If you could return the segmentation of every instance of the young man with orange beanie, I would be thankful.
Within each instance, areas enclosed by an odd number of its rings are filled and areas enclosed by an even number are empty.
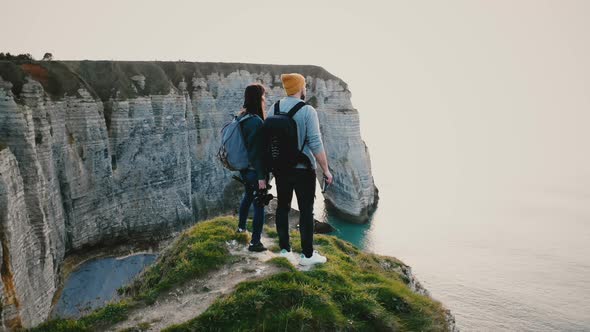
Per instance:
[[[274,173],[277,189],[277,197],[278,205],[276,213],[276,226],[279,237],[279,245],[281,249],[281,254],[292,262],[296,260],[291,250],[288,225],[288,215],[293,194],[295,191],[300,212],[299,226],[300,230],[302,251],[299,261],[299,265],[309,265],[327,262],[326,258],[313,249],[313,238],[314,226],[313,209],[315,197],[316,179],[315,170],[318,163],[322,170],[327,183],[331,185],[333,178],[328,167],[328,163],[321,136],[318,118],[316,110],[310,105],[304,104],[292,117],[297,126],[298,146],[304,156],[302,161],[296,164],[294,168]],[[287,113],[297,104],[305,100],[306,90],[305,78],[301,74],[294,73],[281,75],[281,81],[288,97],[283,98],[269,108],[267,113],[269,117],[275,116],[275,110],[283,114]]]

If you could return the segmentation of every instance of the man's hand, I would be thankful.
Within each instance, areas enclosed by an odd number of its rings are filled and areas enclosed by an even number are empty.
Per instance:
[[[325,171],[324,170],[324,174],[325,180],[327,185],[331,185],[333,182],[333,177],[329,170]]]
[[[266,189],[266,180],[258,180],[258,187],[261,191],[262,190]]]
[[[316,157],[316,158],[323,171],[325,179],[327,177],[326,181],[328,185],[331,185],[333,181],[333,177],[330,171],[329,170],[327,159],[325,151],[313,155]]]

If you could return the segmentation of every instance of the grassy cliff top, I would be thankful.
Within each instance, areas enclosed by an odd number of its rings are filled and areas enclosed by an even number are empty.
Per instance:
[[[187,321],[167,327],[166,331],[376,331],[448,331],[447,312],[439,302],[411,290],[406,265],[395,258],[364,252],[347,242],[332,236],[317,235],[315,239],[318,249],[327,256],[328,262],[306,271],[298,270],[284,258],[274,257],[266,263],[280,268],[277,273],[239,283],[228,295],[221,296],[201,314]],[[118,322],[125,321],[130,310],[141,310],[157,301],[164,291],[176,287],[180,289],[191,278],[201,277],[231,262],[233,256],[227,246],[229,241],[235,240],[245,245],[247,241],[243,233],[235,234],[237,220],[233,217],[223,217],[200,223],[184,232],[131,286],[125,288],[127,297],[78,320],[53,320],[33,330],[40,331],[82,331],[99,330]],[[292,234],[293,249],[300,248],[298,234]],[[272,237],[276,237],[276,233],[267,228],[266,233]]]
[[[344,82],[321,67],[309,65],[283,65],[231,63],[197,62],[141,61],[43,61],[21,60],[0,60],[0,77],[13,84],[12,92],[18,96],[27,77],[31,77],[42,84],[46,92],[54,99],[60,99],[65,95],[76,96],[78,88],[86,88],[96,98],[106,101],[112,97],[125,98],[134,97],[139,95],[162,94],[167,94],[172,86],[177,86],[184,78],[189,92],[193,90],[192,81],[193,77],[206,77],[212,74],[227,75],[235,71],[243,70],[253,73],[268,73],[274,77],[283,73],[298,72],[306,76],[336,80],[345,86]],[[145,78],[145,88],[138,92],[134,90],[132,77],[142,74]]]

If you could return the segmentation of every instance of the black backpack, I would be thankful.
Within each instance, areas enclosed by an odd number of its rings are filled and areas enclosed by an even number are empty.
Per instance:
[[[300,150],[298,147],[298,136],[297,125],[293,117],[306,103],[302,101],[298,103],[286,114],[280,112],[279,102],[277,100],[274,110],[274,116],[268,117],[264,122],[264,132],[266,164],[270,171],[274,173],[292,169],[299,163],[305,163],[309,168],[310,162],[303,152],[306,142],[305,140]]]

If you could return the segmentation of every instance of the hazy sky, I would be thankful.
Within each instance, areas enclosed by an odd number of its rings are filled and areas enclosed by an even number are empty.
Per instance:
[[[4,29],[0,49],[16,53],[30,52],[39,59],[46,51],[53,53],[56,59],[100,59],[213,61],[320,65],[349,83],[355,107],[361,112],[362,129],[371,149],[379,149],[380,135],[391,124],[391,141],[407,161],[413,157],[417,165],[444,159],[459,162],[467,156],[483,165],[500,158],[526,158],[529,163],[548,164],[561,169],[561,161],[566,157],[570,176],[586,169],[588,157],[579,151],[582,142],[588,142],[587,128],[590,117],[590,1],[497,1],[292,1],[290,8],[285,1],[185,1],[177,0],[159,1],[103,0],[13,1],[1,0],[1,21]],[[418,151],[425,151],[431,159],[419,160]],[[452,164],[453,171],[458,172],[464,166]],[[499,165],[513,170],[514,165]],[[409,161],[406,168],[416,169]]]
[[[478,310],[497,313],[489,319],[497,325],[515,317],[511,306],[485,302],[501,291],[536,306],[544,296],[551,311],[533,311],[536,320],[585,320],[589,288],[561,290],[560,286],[586,285],[588,260],[590,197],[590,0],[545,0],[353,1],[225,1],[71,0],[37,1],[0,0],[0,52],[29,53],[38,58],[51,51],[57,59],[173,60],[320,65],[349,83],[354,105],[360,112],[362,133],[370,149],[373,171],[382,200],[371,225],[375,230],[368,238],[376,252],[407,258],[426,285],[458,314],[458,321],[469,330],[481,330],[482,324],[467,317],[482,317]],[[527,297],[502,283],[511,282],[517,273],[531,275],[516,286],[535,295]],[[462,295],[459,284],[494,291],[483,296]],[[580,271],[580,283],[562,280],[577,277],[559,264],[571,264],[573,271]],[[547,292],[547,285],[553,283],[557,292]],[[555,309],[559,316],[545,315]],[[524,265],[518,257],[527,257]]]

